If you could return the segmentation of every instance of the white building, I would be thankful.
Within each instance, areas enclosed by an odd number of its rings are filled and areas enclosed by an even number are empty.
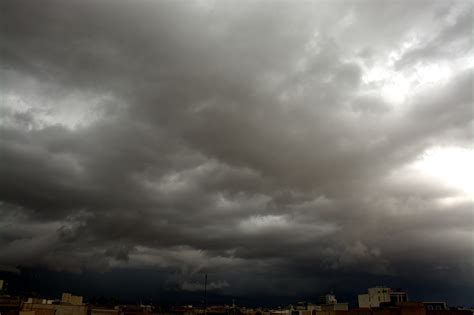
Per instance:
[[[407,293],[399,289],[393,290],[390,288],[381,286],[377,287],[369,288],[367,294],[362,294],[358,296],[358,303],[360,308],[369,308],[380,307],[381,303],[390,303],[395,304],[400,302],[404,302],[408,301]]]

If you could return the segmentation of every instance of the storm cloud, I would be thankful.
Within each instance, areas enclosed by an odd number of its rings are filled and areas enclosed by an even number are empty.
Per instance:
[[[47,1],[2,0],[2,25],[0,29],[1,156],[0,171],[0,265],[14,269],[18,266],[40,266],[67,272],[109,271],[124,268],[135,270],[160,270],[169,276],[163,285],[186,291],[200,291],[203,272],[213,275],[210,287],[219,292],[242,295],[308,295],[339,287],[359,289],[378,277],[420,288],[438,288],[450,293],[473,288],[473,219],[472,162],[465,162],[473,157],[473,87],[472,1],[276,1]]]

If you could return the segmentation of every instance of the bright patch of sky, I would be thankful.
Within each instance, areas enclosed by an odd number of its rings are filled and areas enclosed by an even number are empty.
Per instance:
[[[425,151],[422,155],[413,165],[415,170],[425,175],[432,177],[434,181],[444,183],[458,190],[464,196],[474,199],[474,149],[469,148],[451,147],[435,147]]]

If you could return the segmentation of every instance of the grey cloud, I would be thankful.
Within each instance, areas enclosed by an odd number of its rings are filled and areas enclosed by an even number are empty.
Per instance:
[[[464,278],[472,263],[460,258],[473,247],[470,227],[472,199],[445,206],[439,201],[459,194],[453,188],[412,173],[407,167],[429,147],[447,145],[472,148],[472,68],[456,69],[447,82],[439,82],[397,105],[384,98],[381,85],[365,83],[366,70],[387,60],[391,51],[398,53],[413,30],[428,34],[434,27],[433,16],[450,12],[444,4],[435,2],[398,3],[367,1],[350,3],[224,2],[206,4],[175,2],[41,2],[5,1],[4,26],[0,31],[1,43],[2,105],[0,183],[0,265],[42,266],[75,272],[122,268],[176,270],[167,283],[181,290],[200,290],[197,278],[210,269],[215,273],[214,289],[239,294],[264,294],[285,286],[290,294],[312,294],[333,284],[371,276],[425,279],[410,268],[444,268],[446,277]],[[465,16],[454,9],[455,24],[442,24],[433,40],[419,43],[424,51],[408,50],[397,63],[432,62],[445,58],[437,53],[440,46],[456,58],[466,58],[470,33]],[[390,70],[405,72],[395,64]],[[454,1],[452,6],[461,8],[463,3]]]
[[[471,8],[464,8],[465,11],[456,18],[454,23],[452,23],[442,30],[432,38],[433,34],[426,34],[426,36],[430,36],[428,40],[422,42],[419,46],[410,49],[402,55],[401,59],[396,62],[396,67],[399,68],[414,66],[418,63],[426,63],[446,59],[453,58],[453,56],[464,56],[472,53],[472,27],[473,13]],[[444,20],[449,19],[449,14],[445,14]],[[471,32],[471,36],[465,36]],[[441,19],[441,21],[446,22]]]

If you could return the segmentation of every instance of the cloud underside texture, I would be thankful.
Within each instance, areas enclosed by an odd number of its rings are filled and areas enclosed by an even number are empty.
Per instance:
[[[411,167],[431,147],[455,147],[472,151],[472,1],[399,2],[385,1],[324,2],[182,1],[7,1],[2,1],[1,58],[0,266],[45,266],[54,270],[77,272],[110,270],[116,268],[157,269],[171,274],[165,284],[191,291],[202,289],[196,280],[204,271],[213,273],[211,288],[222,292],[271,294],[284,288],[288,294],[302,294],[374,276],[408,279],[421,285],[472,286],[473,198],[460,198],[460,191]],[[446,73],[438,80],[432,80],[426,69]],[[383,74],[370,78],[376,69]]]

